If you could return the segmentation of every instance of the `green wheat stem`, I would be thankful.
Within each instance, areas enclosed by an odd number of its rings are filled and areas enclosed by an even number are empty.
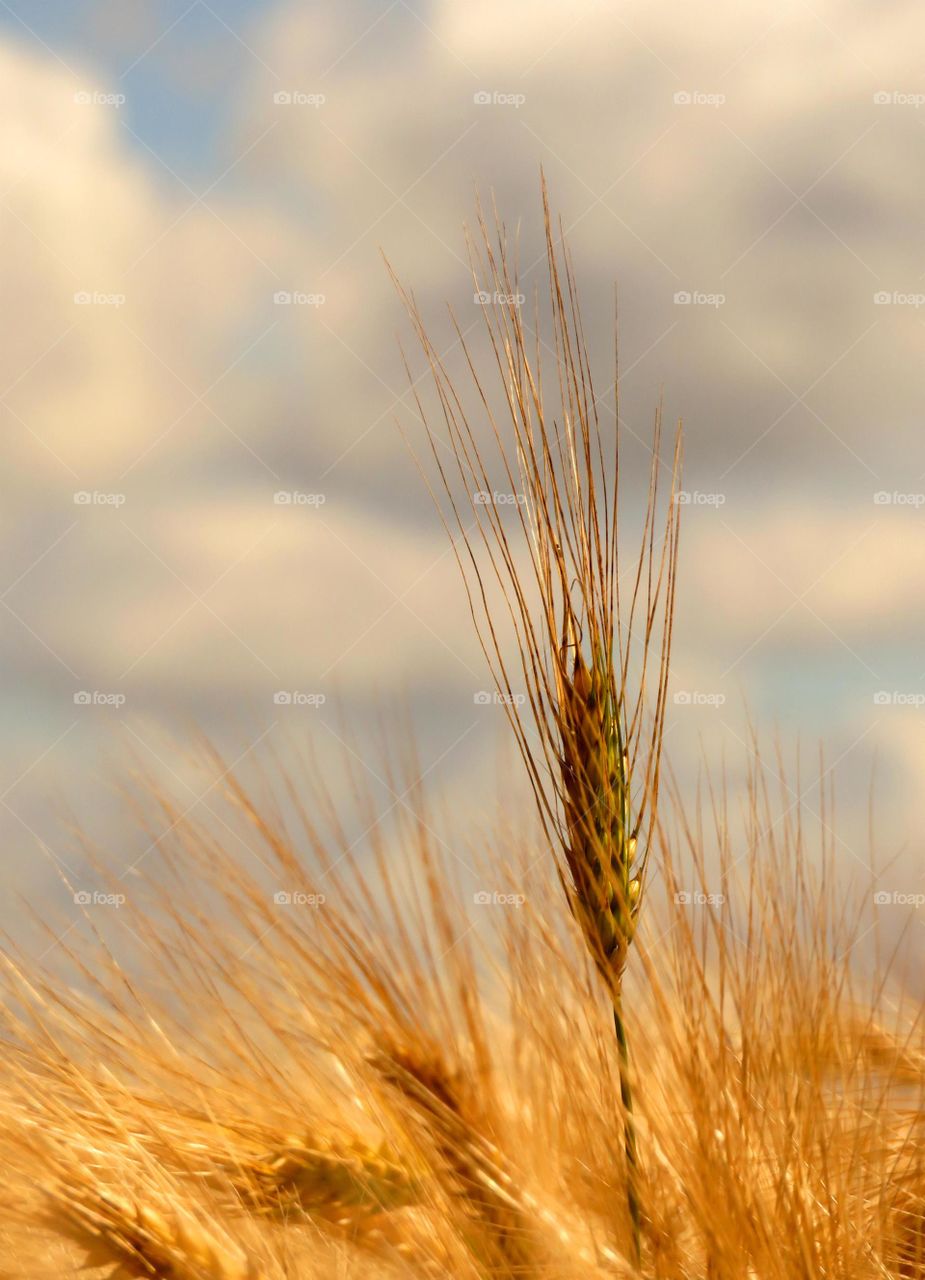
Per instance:
[[[566,856],[570,871],[573,910],[583,925],[586,940],[610,992],[618,1052],[628,1210],[637,1262],[640,1256],[642,1214],[639,1191],[637,1143],[630,1076],[628,1041],[622,1006],[623,974],[634,932],[642,891],[642,863],[634,875],[636,843],[632,830],[630,768],[623,729],[621,692],[612,661],[593,643],[590,664],[586,666],[580,647],[575,643],[570,678],[563,686],[562,758],[567,830]],[[565,634],[577,633],[578,628],[568,619]]]
[[[638,1183],[638,1158],[632,1085],[630,1078],[629,1049],[622,1005],[622,976],[621,984],[614,994],[613,1019],[619,1054],[620,1085],[624,1130],[624,1146],[627,1182],[627,1200],[633,1235],[635,1261],[638,1266],[641,1259],[641,1207]],[[619,762],[624,768],[622,775],[622,827],[621,832],[623,848],[622,864],[625,870],[627,888],[626,909],[630,917],[630,934],[632,930],[634,905],[629,891],[632,857],[629,834],[631,827],[629,779],[625,775],[625,751],[619,705],[612,719]],[[641,889],[641,877],[636,882]]]
[[[614,1028],[619,1052],[620,1087],[624,1132],[624,1148],[627,1184],[627,1204],[633,1235],[634,1260],[638,1267],[641,1260],[641,1207],[638,1184],[638,1159],[632,1088],[629,1073],[629,1052],[625,1023],[623,1018],[621,997],[617,995],[614,1000],[613,1011]]]

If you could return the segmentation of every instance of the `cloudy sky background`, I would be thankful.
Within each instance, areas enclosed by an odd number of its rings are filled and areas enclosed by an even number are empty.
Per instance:
[[[460,355],[441,306],[451,300],[464,329],[478,324],[461,231],[480,189],[520,231],[525,282],[541,285],[538,173],[543,165],[575,259],[603,406],[610,414],[612,282],[619,281],[628,505],[646,464],[652,410],[660,391],[686,428],[686,509],[673,690],[693,698],[670,706],[669,751],[682,777],[692,777],[701,752],[738,776],[748,755],[746,711],[812,766],[822,738],[840,802],[837,849],[846,875],[868,874],[867,785],[875,770],[879,853],[899,858],[884,884],[892,891],[923,891],[925,474],[920,355],[925,334],[925,259],[921,207],[925,83],[919,58],[925,19],[913,0],[718,3],[703,12],[672,0],[622,4],[514,0],[322,4],[212,0],[29,5],[0,3],[0,277],[3,287],[0,381],[6,453],[0,546],[5,717],[0,754],[6,897],[54,895],[58,860],[80,874],[57,816],[62,807],[99,830],[113,849],[138,852],[110,784],[128,754],[200,794],[180,749],[198,725],[241,765],[310,734],[322,755],[339,751],[341,707],[361,726],[396,699],[410,702],[430,780],[474,813],[493,804],[502,711],[472,701],[487,681],[445,540],[394,423],[416,426],[396,341],[408,332],[381,254],[413,288],[451,362]],[[276,705],[277,690],[325,693],[324,707]],[[74,703],[79,692],[125,697],[122,707]],[[324,496],[322,505],[274,503],[278,491]],[[324,302],[278,303],[280,292]]]

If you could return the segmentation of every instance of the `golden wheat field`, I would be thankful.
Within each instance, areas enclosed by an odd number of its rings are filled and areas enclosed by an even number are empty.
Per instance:
[[[92,925],[79,943],[65,931],[45,960],[4,950],[0,1274],[7,1277],[149,1277],[170,1280],[395,1277],[729,1280],[865,1280],[925,1277],[925,1049],[919,1009],[891,970],[888,948],[858,949],[871,889],[838,874],[834,806],[810,829],[788,798],[786,752],[750,744],[744,802],[728,798],[722,773],[707,775],[694,801],[674,782],[664,740],[679,555],[681,439],[654,417],[652,470],[642,527],[626,538],[619,512],[619,440],[599,422],[574,280],[556,221],[546,207],[547,278],[535,320],[548,333],[542,349],[515,308],[485,307],[489,359],[473,355],[465,388],[446,372],[409,288],[400,287],[431,375],[429,401],[417,400],[430,434],[410,442],[445,523],[456,566],[534,806],[527,817],[479,801],[459,815],[430,795],[402,715],[386,721],[378,762],[397,803],[383,824],[359,775],[344,808],[326,779],[330,762],[309,751],[299,772],[266,759],[258,788],[205,745],[199,758],[218,780],[205,816],[140,779],[131,792],[138,825],[157,833],[158,849],[121,908],[132,945],[116,953]],[[500,299],[519,292],[515,251],[500,224],[480,218],[470,243],[475,285]],[[463,827],[479,881],[468,883],[446,841]],[[510,514],[471,497],[500,484],[525,496]],[[116,895],[121,882],[104,855],[85,849]],[[257,853],[266,875],[245,868],[239,845]]]

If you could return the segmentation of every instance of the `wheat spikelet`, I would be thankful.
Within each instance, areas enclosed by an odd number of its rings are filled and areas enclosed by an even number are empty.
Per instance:
[[[81,1188],[61,1182],[47,1189],[50,1208],[45,1218],[50,1226],[86,1251],[84,1267],[116,1266],[111,1276],[134,1280],[137,1276],[161,1280],[263,1280],[263,1274],[238,1246],[216,1231],[207,1229],[196,1215],[176,1202],[158,1206],[88,1183]]]
[[[420,1197],[420,1172],[415,1173],[383,1142],[375,1144],[354,1134],[331,1136],[318,1132],[295,1134],[275,1133],[269,1125],[259,1125],[240,1117],[209,1122],[200,1112],[181,1114],[177,1108],[162,1116],[163,1107],[154,1109],[148,1119],[152,1129],[142,1137],[160,1163],[179,1175],[207,1182],[217,1193],[233,1192],[233,1203],[242,1202],[254,1213],[285,1216],[298,1209],[312,1217],[356,1225],[363,1217],[416,1203]],[[121,1128],[104,1114],[92,1117],[95,1128],[105,1127],[109,1138],[118,1138]],[[132,1103],[142,1111],[152,1107],[133,1097]],[[159,1117],[156,1133],[153,1124],[155,1114]],[[116,1095],[111,1091],[103,1096],[111,1100]]]
[[[320,1216],[345,1224],[354,1224],[363,1217],[417,1203],[420,1198],[420,1179],[407,1170],[384,1146],[372,1147],[355,1140],[341,1145],[323,1144],[317,1139],[293,1137],[285,1140],[262,1156],[244,1161],[229,1172],[230,1181],[246,1204],[255,1212],[274,1215],[286,1214],[297,1207],[313,1217]]]
[[[596,653],[589,669],[576,645],[570,680],[561,673],[561,760],[568,839],[564,852],[570,873],[570,901],[596,962],[606,979],[617,987],[622,976],[641,900],[641,878],[634,868],[636,840],[631,831],[628,766],[607,663]]]
[[[921,1084],[925,1078],[925,1053],[915,1045],[902,1040],[882,1027],[868,1020],[859,1031],[859,1048],[870,1065],[894,1080],[908,1084]]]

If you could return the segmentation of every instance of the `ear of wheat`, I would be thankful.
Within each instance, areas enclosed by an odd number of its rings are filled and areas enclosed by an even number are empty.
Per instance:
[[[292,1137],[256,1159],[244,1162],[228,1171],[229,1180],[245,1203],[257,1213],[284,1217],[296,1207],[314,1217],[322,1217],[356,1227],[358,1219],[420,1202],[423,1173],[414,1174],[386,1147],[373,1148],[356,1140],[338,1145],[321,1143],[308,1137]]]
[[[672,490],[659,537],[657,529],[660,481],[661,410],[656,413],[641,545],[624,584],[618,535],[619,373],[614,381],[616,426],[609,434],[602,426],[578,308],[573,266],[555,231],[544,183],[545,240],[557,394],[553,399],[544,393],[538,315],[532,335],[521,309],[501,303],[484,308],[488,340],[501,385],[500,412],[459,323],[453,321],[488,432],[464,406],[464,395],[443,363],[411,295],[400,288],[430,369],[451,453],[450,460],[437,421],[414,393],[446,502],[438,503],[461,570],[479,639],[509,714],[546,833],[554,846],[566,899],[612,1000],[621,1067],[629,1204],[637,1256],[640,1226],[628,1051],[622,1004],[623,974],[644,891],[646,865],[655,827],[671,642],[680,506],[673,500],[680,467],[680,429],[668,471]],[[479,293],[499,299],[523,297],[514,253],[499,222],[493,235],[480,212],[480,239],[469,243],[474,282]],[[529,710],[521,715],[501,629],[502,614],[512,623]],[[482,497],[496,489],[498,479],[524,491],[515,506],[519,527],[510,533],[500,510]],[[531,549],[525,567],[515,534]],[[492,590],[500,589],[502,605],[490,604]]]
[[[85,1251],[84,1268],[115,1267],[110,1275],[131,1280],[139,1276],[155,1280],[262,1280],[262,1273],[256,1263],[222,1233],[209,1229],[184,1203],[153,1203],[96,1185],[90,1177],[82,1184],[73,1177],[47,1188],[48,1211],[45,1219],[56,1232],[71,1239]]]

